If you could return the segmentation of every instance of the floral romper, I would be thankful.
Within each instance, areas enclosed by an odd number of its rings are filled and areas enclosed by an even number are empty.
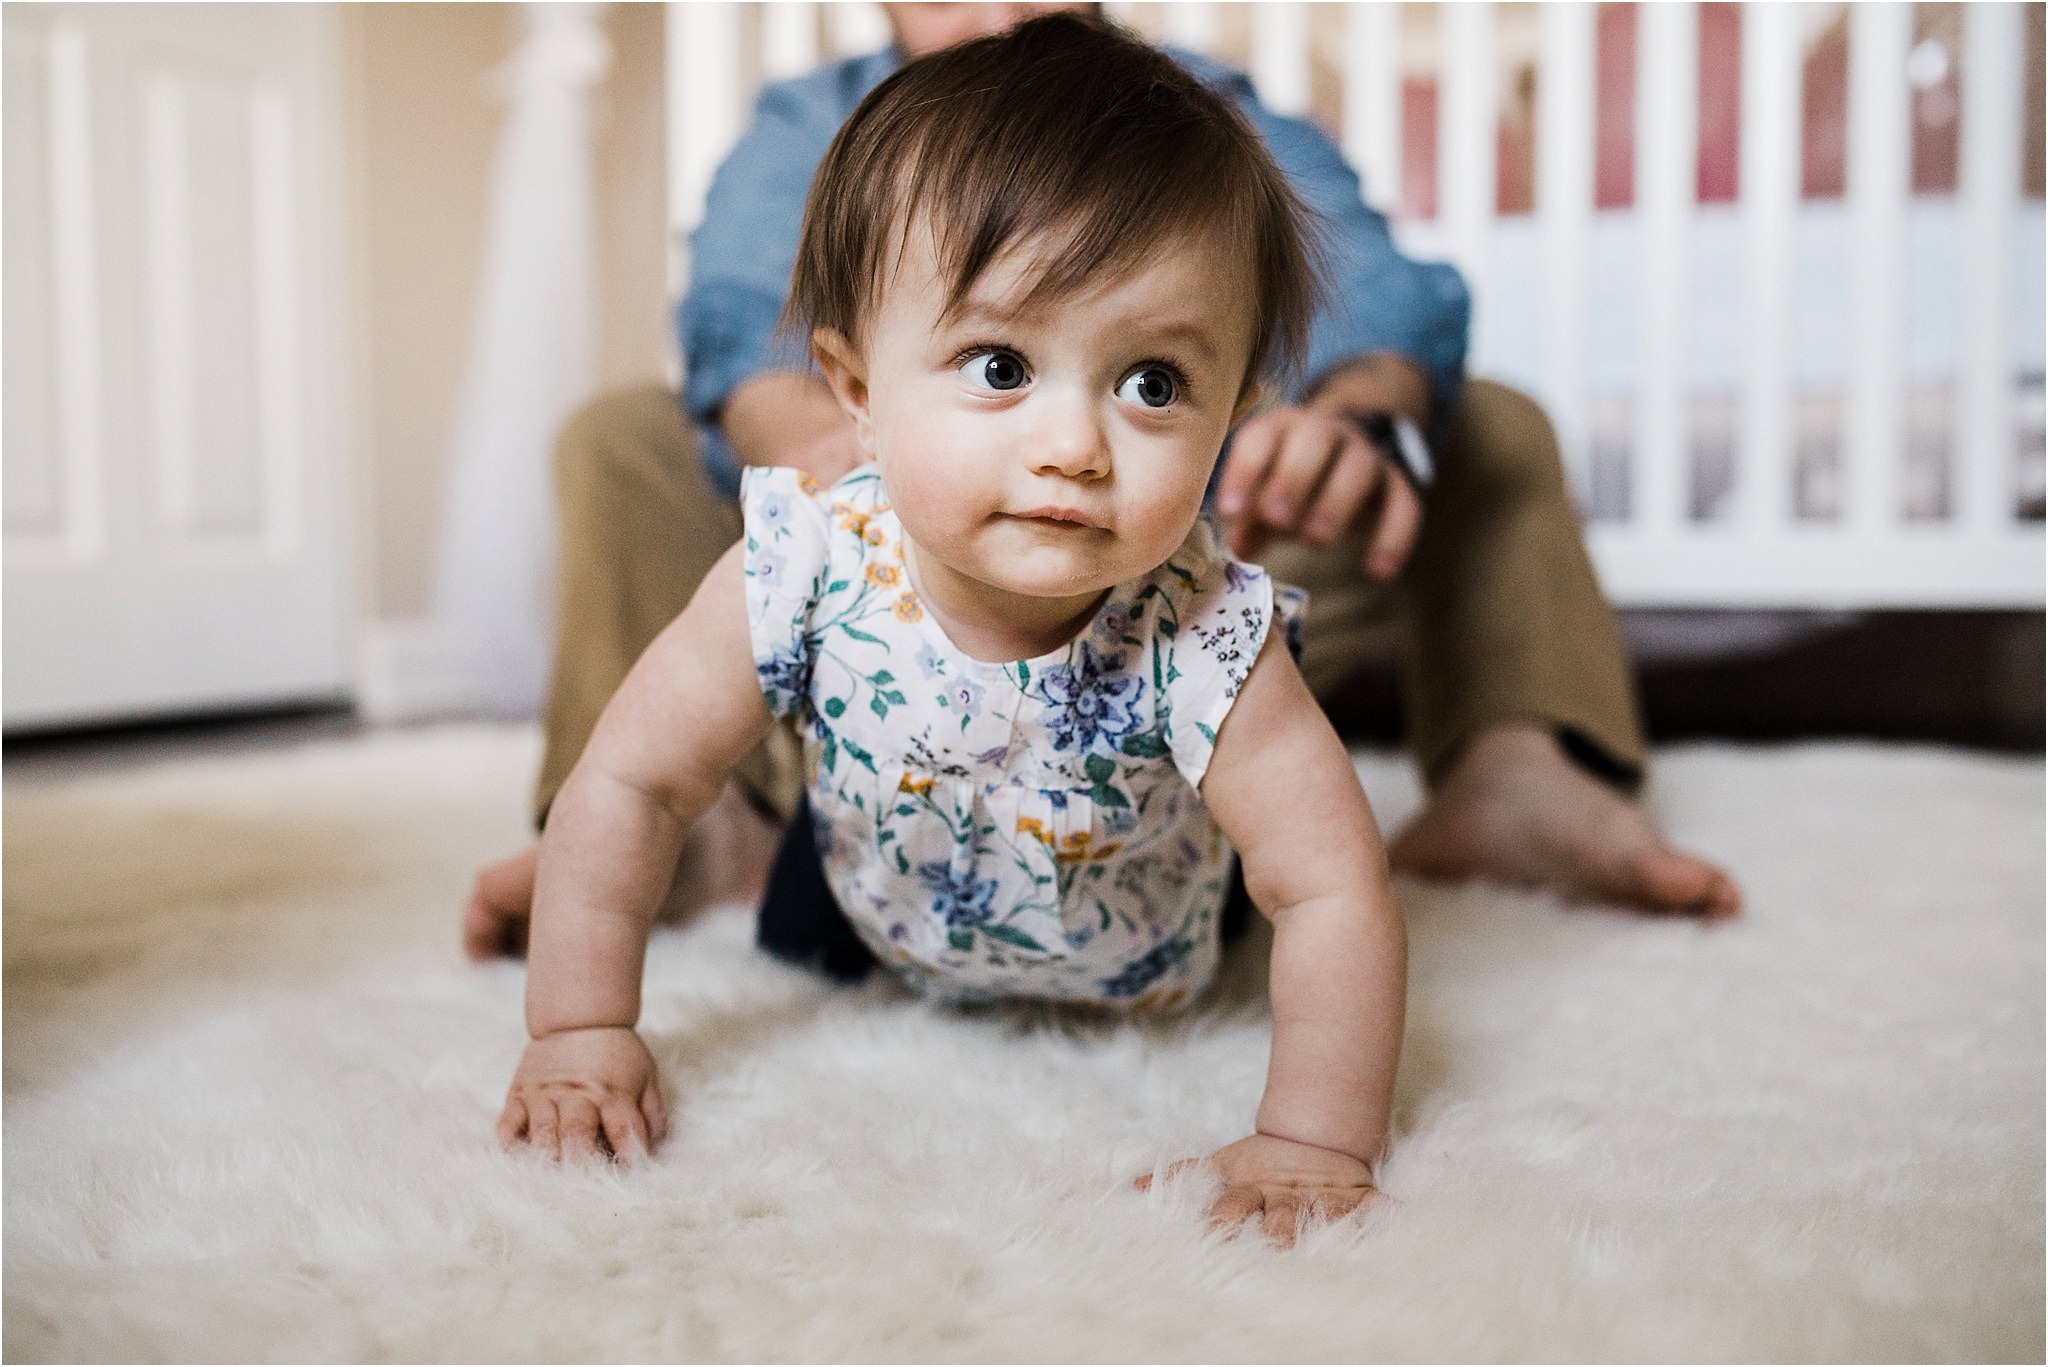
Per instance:
[[[1233,855],[1197,793],[1217,732],[1263,644],[1276,607],[1292,643],[1306,596],[1225,555],[1204,519],[1163,567],[1112,589],[1082,633],[1061,648],[1025,662],[979,662],[956,648],[917,599],[904,568],[901,530],[875,467],[865,466],[826,489],[793,469],[749,469],[743,491],[746,595],[757,673],[770,709],[803,729],[812,815],[826,881],[863,942],[920,992],[950,1001],[1024,997],[1162,1008],[1188,1000],[1213,976]]]

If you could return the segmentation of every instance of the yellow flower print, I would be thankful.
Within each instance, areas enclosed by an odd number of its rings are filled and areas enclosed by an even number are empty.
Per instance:
[[[1030,836],[1049,846],[1053,844],[1053,837],[1040,820],[1033,817],[1020,817],[1015,828],[1018,834]]]
[[[882,528],[870,523],[864,523],[861,533],[862,539],[868,544],[874,546],[881,546],[886,541],[886,534]]]
[[[1109,842],[1099,848],[1091,848],[1091,833],[1083,831],[1070,833],[1060,840],[1056,855],[1059,862],[1065,863],[1098,861],[1110,858],[1120,850],[1121,842],[1115,841]]]
[[[871,562],[866,566],[865,577],[869,583],[878,587],[894,587],[901,579],[901,569],[896,565],[880,562]]]
[[[894,615],[900,620],[906,622],[915,622],[921,620],[923,613],[922,607],[915,594],[906,592],[897,599],[894,608]]]
[[[918,778],[906,773],[900,778],[898,791],[921,795],[929,794],[934,786],[934,779],[928,777]]]
[[[799,472],[799,486],[804,492],[814,494],[820,491],[822,486],[814,476],[807,472]]]

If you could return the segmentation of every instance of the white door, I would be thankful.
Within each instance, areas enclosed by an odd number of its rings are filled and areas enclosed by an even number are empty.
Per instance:
[[[345,696],[349,685],[348,505],[342,482],[341,228],[336,16],[331,5],[8,5],[4,7],[4,171],[4,409],[0,409],[0,505],[4,505],[4,723],[12,730]]]

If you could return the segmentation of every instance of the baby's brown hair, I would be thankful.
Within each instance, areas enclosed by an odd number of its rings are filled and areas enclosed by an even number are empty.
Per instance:
[[[1163,243],[1206,230],[1241,245],[1254,279],[1257,318],[1246,381],[1299,372],[1318,290],[1318,255],[1310,236],[1314,221],[1241,111],[1167,56],[1106,20],[1062,12],[914,60],[874,89],[839,131],[816,172],[807,201],[784,326],[804,332],[828,327],[859,344],[874,314],[876,295],[913,223],[930,223],[950,311],[959,307],[985,269],[1011,245],[1045,234],[1064,243],[1031,287],[1026,304],[1074,293],[1103,272],[1130,269]]]

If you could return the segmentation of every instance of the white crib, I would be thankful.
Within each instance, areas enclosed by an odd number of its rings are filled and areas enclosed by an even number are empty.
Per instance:
[[[1541,6],[1534,213],[1503,216],[1494,207],[1502,10],[1491,4],[1446,5],[1437,15],[1437,213],[1407,218],[1387,193],[1401,184],[1403,37],[1398,4],[1178,3],[1107,6],[1145,34],[1245,63],[1272,108],[1306,113],[1316,82],[1337,86],[1339,141],[1411,254],[1452,260],[1468,275],[1476,301],[1471,369],[1535,393],[1556,421],[1602,582],[1621,606],[1723,608],[2039,607],[2045,599],[2041,510],[2042,204],[2019,193],[2024,17],[2020,3],[1973,4],[1964,16],[1960,170],[1954,196],[1910,195],[1907,66],[1913,22],[1909,4],[1851,7],[1847,196],[1829,203],[1800,198],[1801,5],[1741,6],[1740,189],[1734,204],[1695,204],[1700,6],[1679,2],[1638,8],[1633,208],[1594,210],[1594,4]],[[756,85],[888,41],[875,5],[675,3],[669,9],[671,280],[686,278],[686,240],[715,167],[742,128]],[[1907,410],[1913,392],[1947,396],[1931,415]]]

